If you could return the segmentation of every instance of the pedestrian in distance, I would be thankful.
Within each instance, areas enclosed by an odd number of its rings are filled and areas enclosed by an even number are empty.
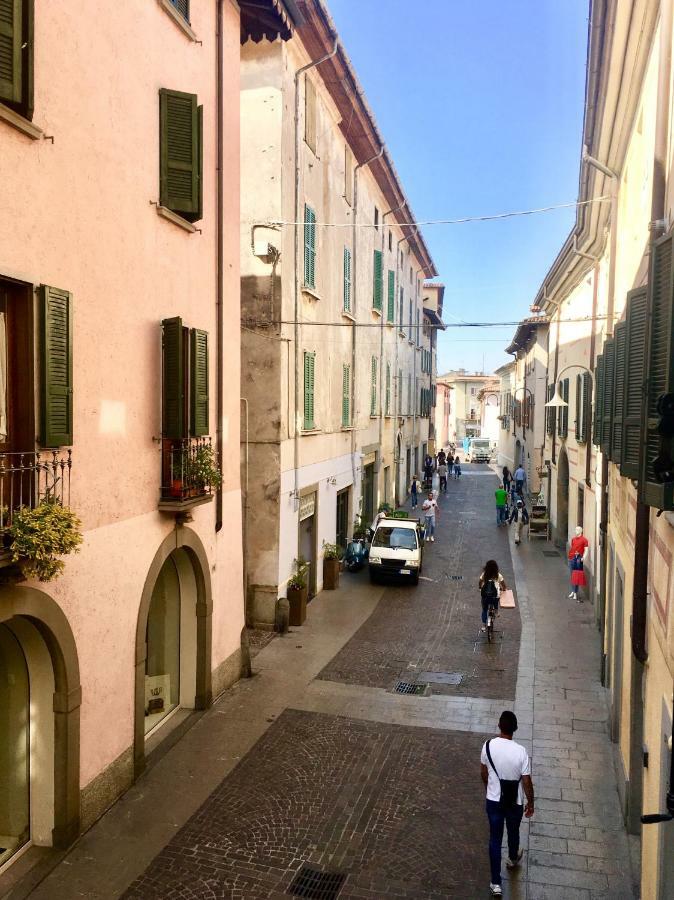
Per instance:
[[[496,512],[496,523],[498,527],[506,523],[507,511],[507,492],[504,488],[503,484],[499,484],[495,492]]]
[[[589,543],[583,532],[582,526],[576,526],[574,538],[571,539],[568,555],[571,584],[571,591],[569,594],[569,599],[574,599],[578,602],[583,602],[580,592],[580,588],[587,585],[584,569],[584,565],[587,557]]]
[[[458,454],[454,457],[453,470],[454,474],[454,478],[458,480],[461,475],[461,470],[460,459]]]
[[[439,463],[438,467],[439,483],[439,491],[447,493],[447,479],[448,469],[443,457],[443,461]]]
[[[421,491],[421,485],[417,476],[416,473],[413,477],[410,487],[411,502],[411,506],[413,509],[417,507],[418,503],[418,496]]]
[[[490,889],[492,896],[502,896],[501,854],[504,826],[507,830],[508,844],[508,857],[506,864],[508,869],[516,869],[520,864],[523,854],[520,844],[520,827],[523,816],[530,818],[534,813],[534,793],[529,756],[525,748],[512,739],[518,727],[517,718],[513,711],[506,710],[501,713],[498,725],[499,735],[486,741],[481,751],[481,779],[486,788],[486,810],[490,827],[489,854],[491,874]]]
[[[515,544],[519,546],[521,539],[521,530],[524,525],[528,525],[529,521],[529,515],[524,502],[520,497],[517,501],[510,515],[509,522],[511,525],[515,521]]]
[[[447,463],[446,462],[446,455],[444,449],[441,448],[438,454],[437,455],[437,463],[438,469],[441,464]]]
[[[507,466],[503,466],[502,473],[502,478],[503,488],[509,493],[510,485],[513,479],[512,474]]]
[[[479,580],[479,586],[481,598],[482,610],[481,618],[482,624],[481,631],[485,633],[489,606],[493,606],[498,612],[499,598],[502,591],[507,589],[506,583],[499,570],[498,563],[494,560],[488,560],[485,564],[484,568]]]
[[[517,494],[522,497],[524,496],[524,492],[526,481],[526,473],[522,465],[520,464],[515,471],[514,476],[515,485]]]
[[[448,473],[451,475],[453,467],[454,459],[453,451],[449,450],[447,456],[446,461],[448,468]]]
[[[437,503],[434,497],[433,491],[429,491],[427,496],[422,505],[422,509],[424,513],[425,521],[425,542],[434,542],[434,537],[438,508]]]

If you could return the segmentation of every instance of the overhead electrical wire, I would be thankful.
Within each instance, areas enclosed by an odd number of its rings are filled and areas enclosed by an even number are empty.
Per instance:
[[[394,222],[399,227],[416,227],[440,225],[450,225],[489,221],[534,215],[562,209],[574,208],[611,200],[607,195],[582,201],[576,201],[529,209],[493,214],[461,217],[457,218],[406,222]],[[316,227],[347,228],[355,227],[364,228],[376,228],[380,227],[371,222],[345,222],[335,223],[295,221],[273,220],[274,221],[247,223],[262,227],[295,227],[310,224]]]
[[[251,331],[255,328],[298,324],[304,326],[358,328],[381,328],[390,325],[397,328],[399,323],[388,323],[374,322],[370,323],[346,322],[320,322],[308,320],[301,320],[297,322],[290,320],[256,322],[247,320],[246,324],[241,327]],[[437,325],[405,324],[399,331],[409,332],[424,328],[438,330],[444,330],[452,328],[477,328],[500,327],[514,327],[522,324],[522,319],[509,321],[495,322],[454,322],[446,323],[442,326]],[[602,315],[556,320],[555,325],[558,321],[579,323],[605,320],[608,316]],[[533,319],[531,324],[535,324],[537,320]]]

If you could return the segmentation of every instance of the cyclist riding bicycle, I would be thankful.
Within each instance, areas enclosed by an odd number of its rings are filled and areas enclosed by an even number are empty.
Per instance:
[[[499,571],[498,563],[494,560],[488,560],[485,564],[484,569],[479,580],[479,585],[481,597],[482,609],[481,619],[482,623],[481,631],[486,632],[489,607],[493,607],[496,613],[498,612],[500,593],[508,588],[503,577]]]

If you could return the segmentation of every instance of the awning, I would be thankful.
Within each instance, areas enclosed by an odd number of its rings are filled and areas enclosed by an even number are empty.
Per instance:
[[[432,324],[442,330],[447,329],[445,324],[435,310],[428,308],[424,307],[423,310],[424,315],[430,320]]]
[[[239,0],[241,28],[241,43],[245,43],[249,38],[257,43],[264,39],[273,41],[280,36],[282,40],[289,40],[292,36],[293,28],[298,24],[299,14],[294,0]]]

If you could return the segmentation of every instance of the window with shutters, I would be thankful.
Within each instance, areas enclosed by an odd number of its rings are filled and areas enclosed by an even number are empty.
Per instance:
[[[183,18],[189,23],[190,19],[190,0],[169,0],[170,3]]]
[[[345,144],[345,172],[344,195],[346,201],[351,207],[353,204],[354,170],[354,156],[349,146]]]
[[[304,394],[304,403],[303,430],[315,430],[314,409],[315,369],[315,352],[304,351],[303,359],[304,365],[304,376],[303,380]]]
[[[342,427],[350,427],[351,423],[351,366],[345,363],[342,368]]]
[[[408,311],[409,315],[408,320],[408,334],[407,336],[410,343],[413,341],[413,306],[411,298],[408,302]]]
[[[614,332],[615,345],[613,403],[611,427],[611,459],[619,465],[622,461],[623,409],[625,394],[626,352],[626,322],[622,321],[616,325]]]
[[[391,367],[388,361],[386,365],[385,399],[385,415],[388,416],[391,414]]]
[[[370,416],[376,416],[377,412],[377,358],[373,355],[371,358],[371,380],[370,403]]]
[[[379,211],[377,207],[375,205],[374,210],[374,227],[377,231],[379,227]]]
[[[416,326],[415,335],[415,342],[417,347],[420,347],[421,343],[420,338],[420,312],[417,308],[416,313],[416,319],[415,328]]]
[[[316,274],[316,216],[314,210],[306,204],[304,210],[304,286],[314,290],[316,286],[315,278]]]
[[[33,23],[34,9],[34,0],[0,0],[0,102],[28,120],[33,118],[33,81],[34,27]]]
[[[644,368],[646,348],[647,302],[647,287],[641,287],[628,293],[626,305],[626,362],[622,436],[622,454],[620,466],[621,475],[635,480],[639,478],[639,469],[641,441],[641,419],[644,400]]]
[[[404,292],[402,287],[400,287],[399,296],[399,333],[404,336]]]
[[[168,89],[159,89],[160,109],[160,206],[191,222],[201,220],[203,213],[203,107],[198,105],[196,95]]]
[[[317,106],[316,89],[314,84],[307,73],[305,76],[305,142],[315,154],[317,146]]]
[[[412,377],[410,373],[408,373],[407,384],[407,414],[412,416],[413,410],[413,405],[412,382]]]
[[[351,311],[351,250],[345,246],[343,257],[343,307],[344,311],[350,313]]]
[[[209,335],[205,330],[186,327],[179,316],[162,320],[162,478],[159,508],[171,512],[210,499],[221,479],[209,432],[210,423],[209,372]]]
[[[602,438],[601,449],[611,460],[612,421],[615,365],[615,345],[614,338],[610,338],[605,342],[603,354],[603,390],[602,413]]]
[[[568,406],[559,407],[558,412],[557,424],[558,426],[558,434],[560,438],[565,439],[568,434]],[[559,382],[559,387],[560,395],[568,405],[569,392],[569,378],[566,378]]]
[[[600,354],[597,358],[595,366],[595,388],[593,425],[592,432],[594,444],[599,447],[602,441],[603,407],[604,387],[604,365],[603,354]]]
[[[382,252],[379,250],[374,250],[373,257],[373,301],[372,299],[373,308],[380,311],[382,310],[383,292],[383,281]]]
[[[388,323],[394,323],[395,317],[395,275],[394,271],[389,269],[388,271],[387,292],[387,319]]]

